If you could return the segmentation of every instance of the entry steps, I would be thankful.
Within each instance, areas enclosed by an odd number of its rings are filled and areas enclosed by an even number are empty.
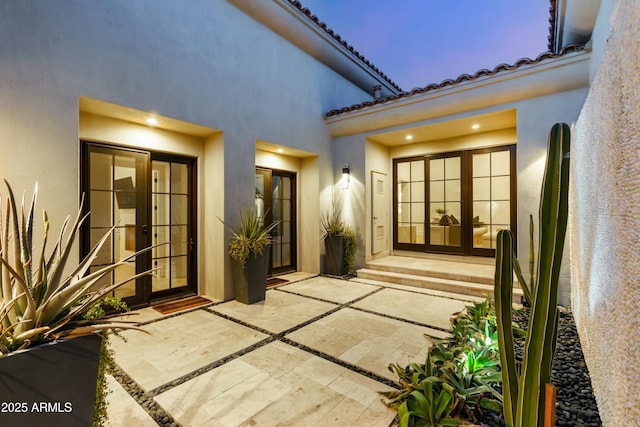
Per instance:
[[[483,260],[471,259],[462,257],[458,260],[452,257],[441,257],[429,258],[400,256],[392,255],[367,262],[365,268],[357,270],[357,277],[370,280],[398,284],[479,297],[494,296],[494,281],[495,265],[490,263],[491,259]],[[516,280],[514,280],[513,301],[517,303],[522,303],[523,293]]]

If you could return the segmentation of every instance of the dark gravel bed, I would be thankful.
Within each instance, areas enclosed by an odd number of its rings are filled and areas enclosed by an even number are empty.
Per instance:
[[[595,398],[592,390],[591,383],[572,313],[568,311],[562,311],[560,315],[557,347],[552,372],[552,383],[557,387],[556,410],[556,426],[578,426],[597,427],[602,426]]]
[[[556,426],[574,426],[597,427],[602,426],[596,402],[592,391],[591,382],[584,358],[572,313],[568,310],[561,309],[559,322],[557,347],[552,372],[552,384],[557,387],[556,406]],[[486,427],[501,427],[505,425],[501,415],[494,413],[487,413],[481,420],[481,426]],[[514,321],[525,330],[531,309],[525,307],[520,313],[514,313]],[[516,345],[516,357],[522,360],[523,348]]]

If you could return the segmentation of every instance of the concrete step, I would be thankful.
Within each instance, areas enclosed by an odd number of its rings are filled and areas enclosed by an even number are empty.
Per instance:
[[[411,274],[414,275],[484,284],[493,286],[495,271],[495,262],[487,258],[472,259],[473,263],[468,260],[472,257],[462,257],[458,260],[450,256],[448,259],[428,258],[422,258],[402,256],[388,256],[376,260],[368,261],[365,266],[368,269],[390,272]],[[514,276],[514,286],[519,287],[519,285]]]
[[[463,281],[481,284],[492,285],[494,278],[492,275],[479,273],[467,273],[448,269],[446,265],[438,269],[434,268],[414,267],[407,265],[398,265],[379,263],[367,263],[365,268],[373,270],[394,273],[408,274],[418,276],[454,280]]]
[[[494,290],[493,279],[490,284],[463,280],[458,280],[427,275],[422,270],[417,273],[421,274],[412,274],[413,270],[395,271],[387,271],[380,269],[363,268],[357,271],[357,277],[360,278],[384,282],[437,290],[471,296],[484,297],[489,296],[493,298]],[[520,288],[514,286],[513,293],[513,301],[517,303],[521,303],[523,294]]]

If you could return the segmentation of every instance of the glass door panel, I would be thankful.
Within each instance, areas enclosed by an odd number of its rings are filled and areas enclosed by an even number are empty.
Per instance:
[[[290,242],[290,200],[286,198],[286,193],[290,193],[290,191],[285,191],[285,188],[290,189],[290,178],[274,175],[272,179],[272,199],[273,221],[281,221],[272,234],[272,252],[273,256],[272,263],[272,267],[275,268],[290,264],[291,259]]]
[[[396,210],[396,235],[397,243],[404,244],[419,244],[423,245],[425,242],[425,232],[424,228],[425,220],[425,186],[424,159],[404,161],[396,163],[396,197],[397,201]]]
[[[255,202],[257,215],[262,218],[263,224],[269,224],[274,221],[280,222],[272,231],[271,258],[269,270],[269,275],[286,271],[296,271],[296,251],[296,177],[295,173],[261,168],[257,168],[255,178]]]
[[[462,212],[462,189],[461,162],[462,156],[455,156],[451,157],[429,159],[429,216],[430,220],[429,229],[429,245],[434,246],[444,246],[450,248],[462,249],[462,234],[461,230]]]
[[[271,200],[273,215],[272,214],[273,221],[281,221],[274,231],[272,238],[272,269],[275,271],[295,270],[295,211],[295,175],[277,171],[272,171],[272,196]]]
[[[511,149],[476,154],[472,154],[472,203],[473,211],[472,215],[473,229],[473,248],[486,249],[495,249],[497,232],[501,230],[511,228],[511,214],[512,210],[511,201],[511,171],[512,167],[511,160]]]
[[[175,161],[168,160],[152,160],[152,198],[153,212],[152,216],[153,238],[154,245],[163,244],[152,251],[152,264],[157,270],[152,280],[152,293],[181,289],[190,289],[192,279],[189,267],[191,260],[194,244],[191,233],[191,201],[189,164]]]
[[[277,176],[272,176],[272,215],[273,221],[281,221],[272,232],[272,268],[277,268],[282,266],[282,237],[284,224],[282,223],[281,194],[281,177]]]
[[[148,155],[140,152],[107,148],[107,147],[85,144],[84,148],[83,181],[83,191],[88,197],[89,220],[86,225],[82,245],[84,254],[88,253],[106,233],[110,233],[109,239],[105,242],[90,268],[92,272],[114,263],[128,258],[137,251],[147,246],[146,225],[146,197],[147,193],[145,175]],[[129,261],[104,277],[101,283],[106,285],[120,282],[144,270],[147,262],[143,255]],[[145,301],[145,291],[144,284],[149,279],[142,278],[122,285],[112,293],[112,296],[123,298],[129,305],[136,305]]]

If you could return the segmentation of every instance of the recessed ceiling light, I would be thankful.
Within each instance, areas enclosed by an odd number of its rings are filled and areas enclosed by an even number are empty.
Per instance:
[[[276,151],[279,153],[283,153],[285,151],[281,148],[278,148]]]
[[[406,140],[412,140],[413,138],[414,137],[410,134],[405,136]]]
[[[152,127],[158,125],[159,123],[159,121],[154,117],[147,117],[146,119],[146,123],[150,126]]]
[[[470,127],[475,130],[476,130],[480,128],[480,125],[478,124],[474,124]]]

